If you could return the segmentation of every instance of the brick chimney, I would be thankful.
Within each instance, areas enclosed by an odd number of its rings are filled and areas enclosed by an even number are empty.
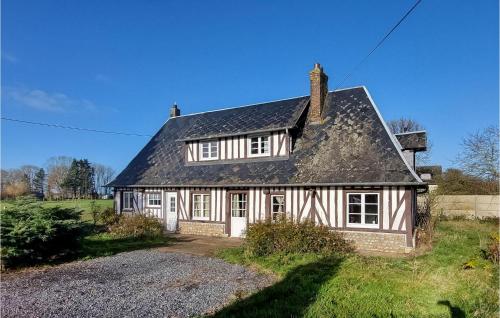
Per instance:
[[[170,111],[170,118],[172,118],[180,116],[180,109],[178,108],[176,103],[174,103],[171,108]]]
[[[315,63],[314,67],[312,71],[310,71],[310,87],[311,91],[310,96],[310,105],[309,118],[311,122],[320,122],[322,118],[323,114],[323,110],[327,93],[328,93],[328,77],[323,71],[323,69],[319,63]]]

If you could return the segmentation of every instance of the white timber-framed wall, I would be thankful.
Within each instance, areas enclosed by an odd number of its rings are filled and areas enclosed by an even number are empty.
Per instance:
[[[201,144],[204,142],[217,141],[218,145],[218,155],[216,160],[222,161],[226,161],[250,159],[257,157],[288,157],[290,152],[290,137],[286,130],[281,130],[279,131],[275,131],[258,133],[223,137],[198,140],[186,141],[185,146],[185,159],[187,163],[205,163],[209,160],[203,160],[201,156]],[[267,155],[252,156],[250,153],[250,148],[251,138],[265,136],[269,137],[269,154]],[[209,161],[214,161],[214,159],[210,159]]]
[[[235,191],[247,193],[247,223],[250,224],[271,218],[271,196],[276,195],[284,195],[286,216],[296,221],[310,219],[318,225],[322,225],[332,229],[347,232],[391,233],[403,236],[408,247],[413,247],[413,233],[416,204],[416,191],[413,187],[397,186],[363,187],[331,186],[316,186],[312,187],[294,186],[273,187],[266,186],[262,187],[240,187],[236,188],[214,187],[199,187],[115,188],[115,208],[118,213],[143,213],[165,221],[165,207],[164,196],[165,192],[176,192],[178,204],[177,214],[179,222],[187,221],[192,222],[225,224],[225,235],[230,233],[230,211],[229,194]],[[368,227],[350,225],[347,220],[348,216],[347,199],[349,193],[354,194],[365,193],[378,194],[378,203],[377,207],[378,221],[376,225],[372,224]],[[198,193],[208,194],[210,199],[210,211],[208,219],[200,220],[193,219],[193,208],[192,203],[193,195]],[[132,192],[134,196],[134,206],[133,211],[127,211],[123,209],[123,192]],[[161,206],[148,206],[147,198],[149,193],[161,193]]]

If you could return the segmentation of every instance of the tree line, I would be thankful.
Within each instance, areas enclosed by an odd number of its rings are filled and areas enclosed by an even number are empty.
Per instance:
[[[44,198],[52,200],[57,199],[80,198],[93,198],[102,197],[110,194],[110,189],[102,187],[111,181],[115,174],[114,169],[108,166],[97,163],[92,163],[86,159],[80,159],[64,156],[56,156],[48,159],[44,167],[40,167],[32,165],[24,165],[19,168],[3,170],[1,170],[1,198],[15,198],[19,196],[32,194],[39,198]]]

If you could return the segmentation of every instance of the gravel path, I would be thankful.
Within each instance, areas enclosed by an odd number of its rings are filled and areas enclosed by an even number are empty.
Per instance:
[[[236,265],[232,265],[218,259],[175,253],[164,253],[153,250],[142,250],[86,261],[75,262],[50,268],[2,275],[1,290],[1,317],[188,317],[212,311],[234,299],[233,295],[253,291],[269,285],[273,279]]]

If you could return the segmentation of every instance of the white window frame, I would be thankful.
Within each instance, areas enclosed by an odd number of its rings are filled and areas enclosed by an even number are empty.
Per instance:
[[[192,207],[193,209],[192,214],[193,220],[209,220],[210,215],[211,211],[211,197],[209,193],[194,193],[192,196],[193,203]],[[195,197],[200,197],[200,210],[199,208],[200,215],[196,215],[198,211],[199,210],[195,208]],[[205,205],[204,207],[205,200],[206,197],[208,200],[206,208]]]
[[[280,215],[286,215],[286,211],[285,210],[286,206],[285,195],[283,194],[272,194],[271,197],[271,202],[270,206],[271,210],[271,218],[274,222],[276,220],[275,215],[277,216]],[[283,210],[280,212],[274,212],[274,206],[273,199],[276,197],[281,197],[283,198],[283,202],[282,204]]]
[[[127,191],[123,192],[123,198],[122,203],[123,201],[123,206],[122,210],[125,211],[129,211],[133,210],[134,193],[131,191]]]
[[[177,198],[174,196],[169,196],[170,199],[168,203],[168,208],[170,213],[176,213],[177,209]]]
[[[239,193],[231,193],[231,217],[244,217],[246,218],[248,214],[248,195],[247,193],[243,193],[237,192]],[[244,207],[240,209],[240,205]]]
[[[248,157],[261,157],[270,156],[271,154],[271,147],[272,139],[270,134],[266,134],[264,135],[258,135],[248,136],[247,141],[248,147],[247,151]],[[257,149],[258,153],[256,154],[252,154],[252,139],[257,139],[258,147]],[[264,148],[266,147],[262,147],[262,140],[263,138],[267,138],[267,149]]]
[[[346,197],[347,215],[346,214],[347,220],[347,226],[351,227],[364,228],[379,228],[380,220],[380,193],[373,192],[349,192]],[[349,222],[350,208],[349,197],[352,195],[361,195],[361,223],[353,223]],[[366,215],[365,211],[366,205],[376,205],[372,203],[366,203],[365,200],[366,195],[377,195],[377,204],[376,202],[377,210],[377,224],[371,223],[366,223],[365,221]]]
[[[218,160],[219,158],[219,144],[218,140],[209,140],[205,141],[201,141],[199,144],[199,151],[200,157],[199,155],[200,161]],[[204,146],[208,146],[208,156],[205,157],[204,154],[203,150]],[[214,146],[215,148],[215,156],[212,155],[212,151]]]
[[[146,202],[148,207],[161,207],[161,201],[162,203],[161,197],[161,193],[159,192],[149,192],[151,193],[146,193]],[[157,198],[152,198],[152,196],[157,196]],[[154,203],[151,203],[152,202]],[[156,204],[157,203],[159,204]]]

